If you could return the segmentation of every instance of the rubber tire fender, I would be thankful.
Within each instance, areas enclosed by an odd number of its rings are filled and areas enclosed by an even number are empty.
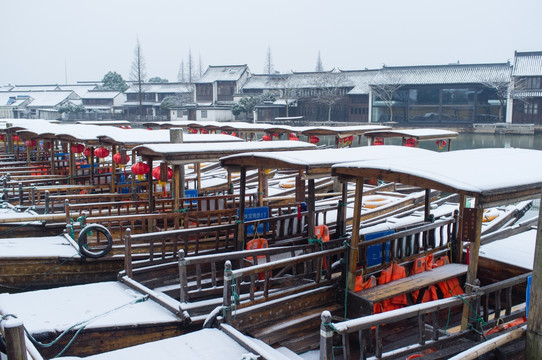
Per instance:
[[[79,234],[78,238],[78,242],[79,248],[80,253],[87,257],[92,258],[99,258],[104,256],[108,254],[112,247],[113,243],[112,237],[110,232],[105,226],[98,224],[91,224],[84,227]],[[86,247],[87,243],[87,233],[90,231],[96,231],[102,233],[106,237],[107,241],[107,246],[103,250],[99,251],[91,251]]]

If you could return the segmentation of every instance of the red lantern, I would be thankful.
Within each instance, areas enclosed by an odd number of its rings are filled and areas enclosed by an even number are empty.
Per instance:
[[[196,134],[198,133],[197,129],[191,128],[189,128],[188,131],[192,134]]]
[[[159,185],[161,185],[163,190],[163,196],[165,197],[166,193],[166,189],[165,187],[167,183],[167,181],[168,180],[172,178],[173,174],[173,172],[171,168],[165,166],[164,162],[163,165],[155,167],[152,171],[152,176],[156,179],[158,180]],[[162,174],[162,172],[161,167],[165,167],[167,170],[167,179],[166,178],[165,174]]]
[[[146,173],[147,175],[150,169],[150,168],[146,163],[140,162],[135,163],[137,164],[132,165],[131,169],[132,173],[136,175],[137,176],[137,180],[143,180]]]
[[[313,135],[309,138],[309,142],[312,144],[318,144],[320,140],[317,136]]]
[[[20,140],[20,136],[18,135],[12,135],[12,140],[13,142],[18,144]]]
[[[83,152],[86,157],[90,157],[90,155],[92,147],[89,147],[85,149],[84,152]]]
[[[85,149],[85,146],[82,144],[73,144],[70,149],[72,153],[80,154],[81,152],[82,154]]]
[[[101,159],[102,159],[108,156],[110,152],[109,151],[108,149],[101,147],[99,148],[97,148],[94,152],[95,156]]]
[[[276,132],[275,134],[274,132],[273,137],[278,138],[279,136]]]
[[[416,147],[416,140],[414,138],[410,138],[406,140],[405,145],[405,146],[410,147]]]
[[[289,133],[289,140],[293,141],[297,141],[300,139],[293,133]]]
[[[122,156],[123,154],[119,152],[114,155],[113,156],[113,161],[118,164],[122,166],[122,165],[126,165],[129,161],[129,159],[128,155],[124,154],[124,157]]]
[[[200,129],[200,134],[208,134],[209,133],[208,130],[207,130],[203,128]]]
[[[36,140],[32,139],[30,139],[25,141],[25,146],[28,147],[35,147],[37,144]]]
[[[268,134],[264,135],[262,138],[262,140],[267,141],[271,141],[272,139],[270,135]]]
[[[442,150],[445,145],[446,147],[447,143],[445,140],[437,140],[436,143],[437,147],[438,145],[439,150]]]
[[[382,138],[378,138],[378,137],[374,139],[373,144],[374,145],[384,145],[384,139]]]
[[[42,142],[42,150],[46,151],[50,150],[51,146],[51,142],[47,141],[48,142],[43,141],[45,142]]]
[[[237,136],[236,132],[234,132],[230,135],[237,137]]]
[[[4,141],[5,139],[5,135],[4,134],[0,134],[0,141]]]

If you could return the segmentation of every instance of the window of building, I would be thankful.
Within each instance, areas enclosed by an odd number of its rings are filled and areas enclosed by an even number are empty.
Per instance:
[[[531,77],[527,79],[527,88],[532,89],[541,89],[542,87],[542,78],[540,77]]]
[[[177,117],[180,118],[183,116],[183,111],[181,110],[177,110]]]
[[[208,114],[207,115],[207,110],[201,110],[201,118],[207,118]]]
[[[527,114],[538,114],[538,103],[534,103],[532,104],[525,104],[524,107],[524,113]]]

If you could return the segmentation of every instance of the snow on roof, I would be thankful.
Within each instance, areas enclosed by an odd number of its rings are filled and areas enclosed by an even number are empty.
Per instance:
[[[457,137],[458,133],[454,131],[450,131],[446,130],[425,128],[426,129],[415,129],[393,130],[384,130],[370,131],[365,133],[365,136],[370,137],[409,137],[423,139],[453,138]]]
[[[141,324],[172,323],[180,322],[178,318],[172,313],[150,299],[145,301],[135,302],[142,299],[143,295],[136,292],[120,282],[102,282],[98,283],[72,286],[12,294],[0,294],[0,314],[13,314],[23,321],[26,329],[31,333],[52,332],[61,332],[79,323],[94,319],[86,327],[87,329],[104,327],[127,326]]]
[[[36,258],[52,257],[71,258],[77,259],[80,258],[78,252],[62,234],[57,236],[40,237],[18,238],[8,238],[0,239],[0,258],[10,258],[12,257],[21,258],[31,257]]]
[[[460,64],[442,65],[420,66],[390,67],[385,67],[380,70],[371,83],[372,84],[416,85],[431,84],[461,84],[476,83],[499,82],[510,82],[511,65],[507,63],[499,63],[497,64]]]
[[[59,85],[55,84],[48,84],[44,85],[15,85],[11,90],[11,91],[18,92],[41,91],[49,91],[60,90]]]
[[[259,142],[216,143],[211,145],[199,143],[189,144],[150,144],[138,146],[133,149],[139,153],[152,156],[165,157],[166,159],[183,161],[185,157],[189,160],[196,158],[200,158],[217,159],[223,156],[242,152],[255,151],[270,151],[275,150],[277,151],[311,149],[316,149],[315,145],[299,141],[263,141]]]
[[[112,143],[130,145],[134,145],[160,143],[170,143],[170,130],[125,129],[115,128],[105,134],[99,136],[100,140],[107,143]],[[183,143],[211,143],[234,142],[242,142],[242,139],[230,135],[220,134],[189,134],[183,133]]]
[[[97,84],[75,84],[71,85],[60,85],[58,86],[60,90],[72,91],[74,92],[81,97],[84,97],[89,91],[94,90],[97,88]]]
[[[17,95],[9,92],[0,92],[0,106],[7,106],[16,107],[23,103],[32,99],[30,96],[21,95]]]
[[[542,52],[539,51],[535,52],[516,52],[515,55],[514,64],[513,68],[512,75],[517,77],[522,76],[542,76]]]
[[[212,360],[220,359],[223,360],[234,360],[249,359],[254,358],[249,355],[249,350],[244,348],[232,338],[218,329],[212,328],[207,328],[179,336],[129,347],[96,355],[85,357],[85,359],[92,360],[150,359],[175,360],[181,357],[185,359]],[[60,357],[59,360],[80,359],[73,357]]]
[[[195,84],[212,83],[218,81],[238,81],[247,70],[248,72],[248,65],[229,65],[227,66],[209,66],[205,73],[202,76]]]
[[[339,127],[326,126],[308,127],[301,133],[308,135],[333,135],[362,134],[370,131],[381,130],[391,130],[391,126],[373,125],[362,125],[358,126],[337,126]]]
[[[348,95],[364,95],[369,94],[370,89],[369,85],[377,74],[379,70],[363,70],[359,71],[346,71],[341,73],[347,76],[354,85],[353,89],[349,91]]]
[[[479,252],[479,256],[482,257],[512,265],[529,270],[533,270],[535,248],[537,235],[537,229],[532,229],[527,231],[507,237],[506,239],[495,241],[481,246]]]
[[[81,98],[85,99],[113,99],[122,93],[119,91],[89,91]]]
[[[32,102],[28,106],[29,108],[36,107],[54,107],[60,104],[69,98],[73,94],[73,91],[46,91],[42,92],[38,91],[34,91],[26,93],[33,98]]]
[[[437,189],[444,188],[472,196],[494,191],[509,192],[520,191],[519,187],[534,188],[538,193],[542,185],[542,167],[534,165],[542,163],[542,151],[512,148],[500,149],[482,149],[462,150],[438,153],[434,152],[416,154],[415,156],[397,159],[390,158],[385,161],[369,161],[348,163],[334,166],[334,175],[367,174],[373,174],[377,172],[385,180],[386,174],[391,178],[397,178],[396,174],[405,174],[411,182],[406,184],[413,185],[421,180]]]
[[[149,93],[188,93],[192,92],[192,85],[187,83],[143,83],[142,86],[142,92]],[[130,87],[124,93],[138,93],[139,91],[137,83],[132,83]]]
[[[270,166],[271,160],[279,162],[283,168],[297,168],[304,167],[308,171],[311,167],[328,168],[335,164],[364,160],[362,161],[392,158],[398,158],[408,156],[414,156],[425,153],[433,153],[432,151],[418,148],[409,148],[398,146],[368,146],[362,147],[339,149],[325,149],[310,151],[291,151],[269,152],[250,152],[228,156],[224,157],[220,159],[222,165],[238,165],[251,164],[248,166],[254,166],[261,167]]]

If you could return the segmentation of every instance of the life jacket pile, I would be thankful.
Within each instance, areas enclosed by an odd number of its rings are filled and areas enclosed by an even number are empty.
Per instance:
[[[414,263],[411,269],[411,275],[417,274],[431,269],[436,266],[433,262],[433,253],[424,257],[415,259]],[[437,291],[435,286],[431,285],[429,288],[424,290],[423,298],[418,299],[422,290],[416,290],[411,293],[414,303],[417,304],[422,302],[426,302],[434,300],[438,300],[438,296]]]
[[[464,293],[463,289],[461,287],[457,278],[451,278],[451,279],[438,283],[437,285],[443,295],[443,298],[448,298],[453,296],[460,295]],[[443,256],[435,261],[434,266],[442,266],[450,263],[447,256]]]

